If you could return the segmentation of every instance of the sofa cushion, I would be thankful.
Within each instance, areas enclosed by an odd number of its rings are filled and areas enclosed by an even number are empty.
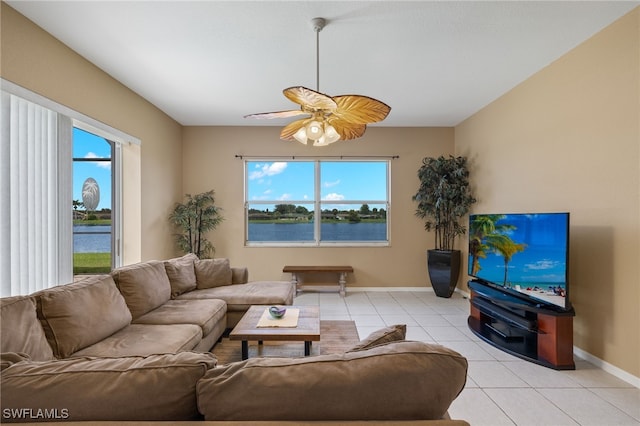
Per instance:
[[[197,285],[197,289],[203,289],[221,286],[232,285],[233,274],[230,265],[229,259],[221,258],[216,259],[205,259],[195,261],[195,269]]]
[[[163,420],[168,421],[199,419],[196,402],[196,383],[207,371],[216,366],[216,358],[210,353],[183,352],[176,354],[153,355],[146,357],[109,358],[77,358],[44,362],[24,362],[13,365],[2,372],[2,385],[1,404],[4,410],[19,409],[31,409],[34,414],[43,409],[56,409],[59,417],[67,421]],[[10,420],[3,417],[3,422]]]
[[[227,311],[247,311],[251,305],[292,305],[295,294],[295,287],[290,281],[256,281],[250,283],[215,287],[207,289],[197,290],[182,294],[178,298],[179,300],[204,299],[221,299],[225,301],[227,305]]]
[[[41,324],[37,317],[36,306],[36,302],[34,298],[29,296],[14,296],[0,299],[0,337],[1,335],[0,348],[0,352],[11,352],[27,354],[33,360],[41,361],[54,359],[54,354],[48,342]]]
[[[149,261],[117,268],[111,273],[131,312],[133,318],[135,319],[163,304],[171,298],[171,286],[165,268],[164,263],[159,261]]]
[[[202,339],[202,328],[193,324],[154,325],[146,324],[132,324],[106,338],[73,354],[73,356],[90,356],[105,357],[128,356],[143,356],[164,353],[174,353],[193,350]]]
[[[208,335],[215,327],[217,323],[222,322],[226,325],[226,302],[217,299],[201,300],[171,300],[159,307],[135,320],[134,323],[139,324],[195,324],[202,328],[203,336]]]
[[[88,277],[74,283],[56,287],[37,293],[41,323],[54,354],[58,358],[64,358],[109,336],[127,326],[131,320],[131,314],[122,296],[118,291],[110,275],[100,275]]]
[[[8,352],[2,352],[0,355],[0,371],[1,371],[19,362],[28,361],[32,361],[28,354],[24,353]],[[54,359],[56,358],[51,358]]]
[[[406,324],[399,324],[380,329],[372,333],[367,337],[352,347],[349,351],[355,351],[368,349],[379,345],[397,341],[401,341],[405,339],[406,335]]]
[[[232,284],[244,284],[248,282],[249,281],[249,277],[248,268],[246,267],[233,267],[231,268],[232,274]]]
[[[198,258],[195,254],[190,253],[181,257],[168,260],[164,262],[165,269],[171,286],[171,297],[173,298],[185,292],[190,291],[196,288],[196,279],[194,263]]]
[[[198,383],[198,408],[207,420],[295,420],[302,421],[325,420],[391,420],[440,419],[465,385],[467,370],[467,360],[459,354],[442,346],[418,342],[403,341],[382,345],[366,350],[348,353],[299,358],[255,358],[210,370]]]

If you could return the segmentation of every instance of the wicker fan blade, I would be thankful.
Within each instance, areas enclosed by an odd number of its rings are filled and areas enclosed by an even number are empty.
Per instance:
[[[337,110],[333,113],[336,117],[348,123],[357,124],[365,124],[378,122],[384,120],[391,110],[389,106],[382,102],[366,96],[356,95],[343,95],[332,98],[338,105]]]
[[[280,135],[280,139],[285,140],[290,140],[292,141],[296,139],[293,136],[300,128],[305,126],[311,120],[308,118],[304,119],[300,119],[290,123],[284,127],[281,131]]]
[[[260,113],[252,114],[244,116],[244,118],[269,119],[280,118],[287,118],[305,114],[308,115],[308,113],[304,111],[300,110],[286,110],[288,111],[283,111]]]
[[[283,91],[284,95],[291,101],[301,105],[303,110],[309,112],[321,111],[326,112],[334,112],[338,107],[335,101],[331,97],[313,90],[300,86],[287,88]]]
[[[333,126],[336,131],[340,136],[340,140],[349,140],[356,139],[364,135],[366,128],[366,124],[357,124],[346,122],[345,120],[339,119],[335,115],[330,117],[326,120]]]

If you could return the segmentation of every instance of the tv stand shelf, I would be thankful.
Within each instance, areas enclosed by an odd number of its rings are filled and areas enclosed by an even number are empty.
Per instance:
[[[482,282],[473,280],[468,283],[471,294],[471,310],[467,325],[473,333],[488,343],[510,354],[535,363],[558,370],[576,369],[573,358],[573,332],[572,321],[575,314],[573,309],[566,311],[552,308],[521,299]]]

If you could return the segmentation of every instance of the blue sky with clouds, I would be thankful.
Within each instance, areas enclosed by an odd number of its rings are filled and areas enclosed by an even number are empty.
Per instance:
[[[100,200],[96,210],[100,210],[104,208],[111,208],[111,162],[79,162],[75,161],[73,168],[73,200],[82,201],[82,187],[86,179],[90,177],[96,180],[98,184],[100,195]],[[74,128],[73,137],[73,158],[109,158],[111,154],[111,148],[109,143],[105,139],[79,129]]]
[[[247,163],[248,195],[248,201],[275,201],[299,204],[306,202],[314,202],[314,185],[315,163],[310,161],[267,162],[261,161],[253,161]],[[321,163],[320,177],[321,185],[321,200],[337,202],[342,200],[357,201],[385,201],[387,197],[387,173],[388,161],[328,161]]]

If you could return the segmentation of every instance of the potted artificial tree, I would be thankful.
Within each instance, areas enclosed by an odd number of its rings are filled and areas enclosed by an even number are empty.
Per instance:
[[[427,251],[427,262],[429,277],[436,295],[442,297],[450,297],[455,289],[460,271],[461,257],[460,250],[454,250],[454,241],[457,236],[466,233],[466,228],[458,221],[468,213],[471,206],[476,200],[471,193],[469,183],[469,174],[466,157],[441,156],[437,158],[425,157],[418,172],[420,186],[413,199],[418,205],[415,212],[416,216],[424,220],[426,231],[434,231],[435,239],[435,249]]]
[[[215,229],[223,219],[220,208],[215,205],[214,190],[192,196],[186,193],[186,203],[176,203],[174,210],[169,217],[169,221],[180,231],[176,235],[176,243],[179,249],[185,253],[195,253],[200,259],[207,258],[215,252],[213,244],[204,237],[205,233]]]

